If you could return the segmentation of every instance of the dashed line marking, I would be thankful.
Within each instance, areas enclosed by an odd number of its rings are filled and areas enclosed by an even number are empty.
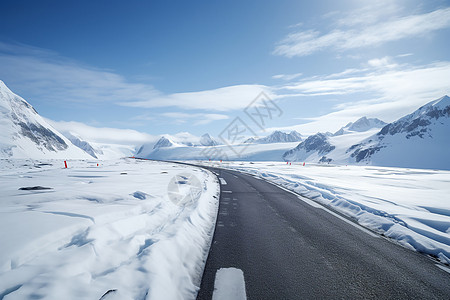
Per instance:
[[[242,270],[234,268],[222,268],[217,270],[215,278],[213,295],[212,298],[214,300],[226,300],[230,299],[239,300],[245,300],[247,299],[246,295],[244,275]]]
[[[220,183],[223,185],[227,185],[227,183],[224,178],[220,177],[219,176]]]

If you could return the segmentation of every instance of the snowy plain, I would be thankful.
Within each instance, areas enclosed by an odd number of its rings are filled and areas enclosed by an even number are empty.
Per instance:
[[[430,255],[443,263],[450,264],[450,171],[419,169],[393,168],[389,167],[312,164],[276,162],[203,162],[197,163],[205,165],[237,170],[248,173],[275,183],[295,192],[307,198],[312,199],[345,215],[356,221],[363,226],[390,238],[411,249]]]
[[[197,293],[213,234],[217,213],[220,189],[216,176],[206,170],[188,166],[142,160],[121,159],[112,161],[97,161],[75,160],[68,161],[69,168],[65,169],[63,160],[0,160],[0,242],[0,299],[195,299]],[[201,190],[182,189],[191,176],[199,184]],[[173,182],[184,177],[183,182]],[[39,187],[31,190],[19,189]]]

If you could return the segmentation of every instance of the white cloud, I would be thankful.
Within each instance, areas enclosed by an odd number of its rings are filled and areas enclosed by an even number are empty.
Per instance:
[[[342,13],[334,13],[332,16],[338,17],[335,23],[336,26],[349,26],[347,27],[366,25],[373,24],[379,22],[384,19],[397,15],[402,9],[395,1],[389,0],[379,0],[375,1],[362,2],[364,6],[355,9],[348,12]]]
[[[140,145],[142,144],[156,141],[158,137],[134,130],[128,129],[122,129],[102,127],[95,127],[87,125],[83,123],[71,121],[70,122],[62,121],[55,121],[48,119],[46,121],[62,133],[71,132],[78,135],[89,142],[129,145]]]
[[[302,75],[304,75],[301,73],[296,73],[292,74],[281,74],[273,75],[272,78],[275,79],[280,79],[288,81],[292,80],[301,76]]]
[[[175,119],[175,122],[181,124],[185,123],[189,121],[194,121],[193,125],[197,126],[198,125],[205,125],[214,121],[220,120],[224,120],[230,118],[226,115],[222,114],[212,114],[196,113],[190,114],[192,113],[172,112],[165,112],[167,113],[162,113],[161,116],[169,118]]]
[[[285,89],[298,93],[310,96],[327,95],[335,95],[350,94],[360,92],[372,92],[376,95],[388,99],[400,99],[406,97],[414,97],[425,98],[437,96],[444,93],[448,93],[450,88],[448,81],[450,77],[450,62],[440,62],[427,65],[419,66],[409,66],[405,65],[394,69],[371,69],[364,73],[357,76],[336,78],[337,79],[326,79],[320,78],[307,81],[300,81],[299,83],[285,86]],[[330,75],[323,78],[334,77]]]
[[[394,68],[398,65],[397,64],[393,62],[392,58],[391,58],[387,56],[382,58],[377,58],[371,59],[368,61],[368,65],[372,67],[379,68]]]
[[[26,86],[29,93],[46,100],[56,102],[61,101],[86,103],[97,102],[107,102],[130,107],[150,108],[159,107],[176,107],[184,109],[196,109],[218,111],[226,111],[244,108],[262,92],[274,97],[268,86],[254,84],[246,85],[237,85],[208,90],[182,93],[164,94],[148,84],[128,82],[124,77],[109,70],[101,70],[72,61],[60,56],[52,51],[19,44],[15,45],[0,42],[0,78],[7,79],[8,85]],[[201,123],[205,124],[218,119],[213,114]]]
[[[150,98],[160,94],[153,86],[139,83],[130,83],[123,77],[111,71],[92,68],[59,56],[53,52],[33,47],[0,43],[0,78],[8,78],[8,83],[25,86],[29,92],[49,101],[90,102],[103,102],[136,101]]]
[[[370,99],[364,98],[358,100],[339,104],[334,107],[334,112],[315,118],[309,119],[309,123],[288,127],[270,129],[297,130],[302,133],[310,134],[320,131],[333,131],[338,129],[342,126],[363,116],[377,117],[387,122],[391,122],[413,111],[422,105],[450,93],[450,86],[448,80],[450,76],[450,62],[440,62],[421,66],[411,66],[405,65],[392,68],[382,68],[360,69],[365,71],[355,76],[356,71],[351,73],[349,78],[343,73],[333,74],[310,80],[304,80],[296,84],[288,85],[283,88],[297,96],[301,95],[302,99],[312,99],[316,96],[331,95],[348,95],[349,98],[354,99],[361,95],[372,95]],[[373,60],[381,63],[383,59]]]
[[[324,34],[316,30],[299,31],[290,34],[277,45],[273,53],[277,55],[281,55],[289,57],[300,56],[305,56],[326,49],[331,49],[344,50],[363,47],[380,45],[387,42],[413,37],[422,36],[428,33],[436,30],[450,27],[450,8],[443,8],[428,13],[392,18],[388,20],[379,21],[379,14],[369,20],[362,18],[358,21],[348,22],[341,21],[341,27]]]
[[[185,109],[199,109],[215,111],[225,111],[242,109],[249,105],[261,92],[265,92],[270,98],[275,98],[275,95],[268,86],[253,84],[255,85],[237,85],[202,91],[193,92],[177,93],[148,98],[148,100],[128,102],[121,102],[120,104],[125,106],[146,108],[163,107],[177,107]]]

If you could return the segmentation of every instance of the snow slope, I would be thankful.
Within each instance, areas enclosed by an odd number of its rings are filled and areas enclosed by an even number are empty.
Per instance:
[[[0,80],[0,158],[44,158],[48,159],[53,158],[89,158],[89,155],[74,145],[65,137],[45,121],[34,109],[29,103],[9,90],[4,83]]]
[[[450,264],[450,171],[444,171],[361,166],[346,166],[302,164],[294,163],[290,165],[278,162],[255,162],[251,164],[244,162],[225,162],[221,163],[199,162],[200,164],[211,165],[243,171],[259,176],[296,192],[308,198],[313,199],[350,217],[362,225],[397,241],[403,245],[420,252],[434,256],[442,262]]]
[[[62,160],[0,160],[0,227],[4,229],[0,231],[0,299],[99,299],[106,294],[105,299],[195,299],[213,234],[218,206],[219,187],[216,176],[205,170],[188,166],[140,160],[124,159],[102,162],[97,167],[97,161],[68,161],[69,169],[64,169]],[[197,190],[186,184],[188,179],[198,183]],[[38,186],[52,189],[18,190]]]

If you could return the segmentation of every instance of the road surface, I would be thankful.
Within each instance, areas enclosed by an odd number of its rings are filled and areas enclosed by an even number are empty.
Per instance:
[[[243,271],[244,276],[247,299],[450,299],[450,274],[438,267],[434,261],[426,256],[402,247],[384,238],[366,230],[350,221],[327,211],[310,200],[300,200],[298,196],[265,181],[236,171],[210,169],[218,174],[221,182],[221,194],[219,212],[214,236],[197,299],[211,299],[213,293],[215,276],[218,269],[234,267]]]

